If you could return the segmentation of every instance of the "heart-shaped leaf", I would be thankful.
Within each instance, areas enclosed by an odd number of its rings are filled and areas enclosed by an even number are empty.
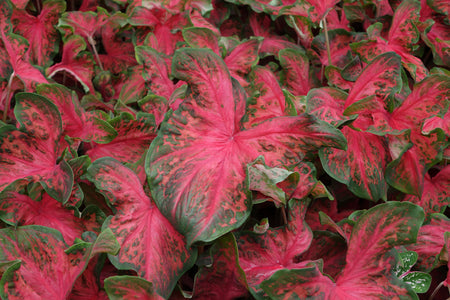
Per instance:
[[[167,122],[162,124],[158,136],[151,145],[146,162],[146,170],[155,201],[163,213],[187,239],[188,245],[198,241],[210,241],[240,226],[248,216],[251,205],[247,195],[244,166],[255,159],[260,155],[264,155],[268,165],[296,163],[305,155],[305,151],[316,149],[324,146],[345,147],[345,143],[341,133],[328,124],[321,123],[306,115],[295,117],[279,117],[270,119],[246,130],[241,130],[240,121],[245,113],[245,102],[242,91],[238,85],[233,84],[225,64],[218,56],[209,50],[201,49],[183,49],[176,52],[173,61],[173,74],[190,85],[192,95],[182,103]]]
[[[110,260],[118,269],[133,269],[142,277],[151,282],[156,292],[165,297],[169,296],[181,275],[193,265],[197,253],[187,248],[183,236],[175,230],[171,224],[164,217],[150,198],[146,195],[138,178],[134,172],[112,158],[107,157],[96,160],[88,169],[88,177],[99,189],[107,192],[110,196],[110,202],[116,211],[115,215],[109,218],[103,226],[108,226],[117,237],[121,248],[117,256],[110,256]]]

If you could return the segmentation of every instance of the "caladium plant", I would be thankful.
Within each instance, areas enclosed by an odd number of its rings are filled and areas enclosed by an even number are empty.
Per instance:
[[[448,299],[450,230],[449,199],[450,120],[449,9],[445,0],[368,1],[267,0],[2,0],[0,6],[0,299],[311,299]]]

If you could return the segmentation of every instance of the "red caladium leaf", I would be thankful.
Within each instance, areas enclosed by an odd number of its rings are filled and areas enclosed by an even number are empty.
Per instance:
[[[398,298],[413,299],[417,297],[411,287],[400,280],[393,274],[392,269],[397,265],[396,258],[391,251],[396,246],[415,242],[420,227],[424,219],[424,213],[419,206],[406,202],[402,203],[391,202],[385,204],[381,204],[365,212],[358,220],[353,229],[349,243],[346,259],[346,266],[335,282],[321,273],[316,266],[298,270],[283,270],[276,273],[269,279],[261,284],[262,289],[273,299],[283,299],[291,297],[321,297],[325,299],[373,299],[387,298],[391,299]]]
[[[184,40],[188,43],[190,47],[199,48],[208,48],[218,55],[221,55],[218,43],[218,38],[217,34],[213,31],[207,28],[201,27],[189,27],[182,30]]]
[[[448,136],[450,136],[450,110],[449,110],[441,117],[437,116],[433,117],[431,117],[425,120],[422,127],[422,134],[426,135],[431,133],[435,129],[439,128]]]
[[[311,116],[303,115],[296,117],[279,117],[270,119],[246,130],[241,130],[241,120],[245,111],[245,102],[242,89],[237,85],[233,85],[225,63],[212,51],[204,49],[179,49],[173,59],[173,75],[189,83],[192,93],[166,123],[163,123],[157,137],[151,145],[146,162],[146,171],[155,201],[162,212],[187,239],[188,245],[198,241],[210,241],[240,226],[248,216],[251,204],[247,196],[244,165],[256,159],[260,155],[264,155],[268,166],[274,166],[278,164],[294,164],[309,151],[325,146],[345,147],[345,143],[340,132],[327,124],[316,121]]]
[[[450,64],[450,26],[442,22],[436,22],[430,26],[426,29],[422,35],[422,38],[427,45],[432,49],[433,53],[434,62],[438,65],[446,66]]]
[[[14,228],[6,228],[0,230],[1,245],[0,250],[0,260],[11,264],[4,273],[0,281],[0,297],[11,299],[67,299],[69,294],[76,279],[85,269],[89,260],[96,254],[105,252],[117,253],[119,246],[112,232],[108,229],[102,232],[93,243],[82,242],[73,246],[66,251],[67,245],[58,231],[47,227],[33,225]]]
[[[27,40],[21,36],[5,30],[1,30],[0,39],[3,43],[4,52],[0,54],[5,59],[0,64],[0,69],[3,70],[1,75],[10,81],[16,76],[22,81],[27,91],[32,91],[36,84],[41,83],[47,83],[47,79],[43,75],[38,69],[31,65],[28,59],[28,52],[27,52],[29,45]]]
[[[63,203],[67,201],[71,193],[73,184],[73,173],[70,167],[64,159],[57,165],[57,159],[59,155],[59,141],[62,133],[61,118],[57,108],[49,101],[43,97],[35,94],[21,93],[16,96],[16,105],[14,111],[17,120],[21,126],[20,131],[8,126],[2,127],[0,131],[0,190],[4,189],[16,180],[24,178],[28,178],[36,181],[40,181],[46,191],[54,198]]]
[[[65,41],[64,45],[61,62],[53,65],[46,70],[46,74],[51,78],[58,72],[64,71],[67,72],[76,78],[82,85],[85,91],[93,93],[95,90],[92,83],[92,78],[94,74],[94,70],[93,69],[94,65],[92,57],[89,52],[83,52],[86,48],[86,44],[81,36],[72,35]]]
[[[273,199],[277,206],[287,204],[287,197],[291,196],[286,194],[286,193],[281,186],[277,186],[284,181],[288,182],[288,185],[292,185],[296,186],[299,180],[299,174],[282,168],[271,168],[266,165],[263,156],[259,157],[252,163],[247,165],[247,170],[249,185],[249,189],[260,193]]]
[[[28,52],[29,58],[31,63],[44,67],[51,66],[53,54],[58,51],[59,35],[55,27],[58,22],[60,14],[65,11],[66,3],[61,0],[48,0],[44,2],[39,15],[35,16],[28,14],[26,10],[14,9],[11,19],[14,25],[14,31],[27,39],[30,45]]]
[[[336,66],[342,68],[349,63],[352,58],[350,44],[356,40],[353,34],[343,29],[337,29],[328,31],[328,35],[330,46],[330,51],[331,65]],[[319,55],[321,63],[326,66],[330,64],[328,57],[328,53],[326,43],[326,39],[325,34],[322,33],[314,38],[312,42],[312,47]]]
[[[417,0],[408,0],[402,2],[395,11],[394,17],[387,37],[384,40],[381,36],[374,34],[380,30],[373,30],[369,27],[368,32],[373,32],[373,36],[369,37],[372,40],[356,43],[351,45],[353,51],[359,54],[362,59],[370,61],[378,55],[385,52],[393,51],[401,56],[403,65],[409,72],[414,79],[418,82],[425,78],[428,74],[428,70],[420,59],[411,54],[414,46],[418,41],[420,36],[416,26],[414,23],[418,21],[420,8],[420,2]],[[382,27],[381,22],[371,26]]]
[[[102,39],[102,44],[107,54],[98,54],[104,68],[115,74],[119,73],[128,68],[137,64],[134,54],[134,47],[128,37],[129,32],[125,31],[121,33],[121,25],[117,18],[108,21],[107,25],[103,26],[101,31]]]
[[[425,213],[429,214],[439,212],[441,212],[443,208],[448,206],[450,203],[450,165],[443,168],[438,174],[431,178],[431,176],[427,173],[425,174],[424,185],[423,191],[421,196],[419,197],[413,195],[409,195],[404,198],[404,201],[408,201],[420,205],[424,209]]]
[[[348,151],[329,148],[321,149],[319,152],[323,168],[329,175],[338,181],[347,185],[352,192],[359,197],[376,201],[380,199],[387,200],[387,186],[384,177],[384,170],[388,162],[389,157],[387,144],[384,138],[370,133],[356,131],[346,126],[342,131],[348,142]]]
[[[447,76],[441,75],[431,75],[415,86],[413,90],[401,106],[394,110],[389,119],[389,124],[393,129],[400,130],[412,129],[408,138],[408,132],[401,136],[390,137],[390,142],[391,154],[395,160],[389,167],[387,179],[391,185],[404,192],[418,196],[422,195],[425,172],[434,164],[440,160],[445,143],[445,138],[444,133],[440,130],[434,131],[426,136],[421,134],[421,129],[424,119],[443,114],[446,110],[450,96],[450,80]]]
[[[110,200],[117,212],[114,216],[106,221],[107,226],[115,233],[121,246],[118,256],[109,258],[118,269],[134,269],[138,275],[153,283],[154,288],[157,293],[165,297],[169,296],[181,275],[193,265],[197,253],[187,248],[183,236],[174,229],[167,219],[163,216],[150,198],[146,195],[138,178],[134,172],[112,158],[102,158],[94,162],[88,169],[88,177],[98,188],[107,192],[111,195]]]
[[[122,162],[130,163],[134,163],[139,160],[148,148],[151,142],[156,135],[155,131],[156,129],[152,116],[144,113],[138,113],[135,118],[131,115],[127,113],[122,113],[121,115],[109,121],[109,122],[118,134],[112,141],[106,144],[97,144],[92,148],[87,151],[87,153],[92,160],[107,156],[112,157]]]
[[[282,77],[284,84],[292,94],[296,95],[294,96],[306,95],[312,87],[309,64],[309,60],[305,54],[300,51],[293,49],[284,49],[279,52],[279,60],[281,65],[283,69],[283,73]]]
[[[60,18],[58,26],[62,28],[69,28],[73,34],[82,36],[89,44],[93,46],[95,45],[94,34],[108,22],[109,17],[108,12],[104,9],[98,6],[97,13],[90,11],[86,12],[78,11],[72,11],[64,13]]]
[[[259,58],[258,55],[261,44],[261,40],[256,38],[252,38],[239,44],[233,48],[228,50],[227,56],[224,59],[232,77],[238,81],[244,88],[249,84],[246,77],[257,63]]]
[[[130,68],[122,75],[122,79],[118,83],[116,89],[121,91],[120,92],[118,99],[121,103],[127,104],[135,102],[143,98],[147,92],[146,83],[143,77],[143,65],[138,65]]]
[[[375,100],[381,104],[378,106],[389,108],[393,106],[390,99],[400,90],[401,84],[400,64],[401,64],[399,56],[392,52],[388,52],[378,56],[363,70],[353,85],[346,100],[344,114],[348,115],[358,113],[368,113],[364,111],[365,106],[361,105],[362,109],[350,107],[352,105],[357,106],[359,101],[364,104],[369,97],[374,97]]]
[[[348,96],[348,94],[339,89],[328,87],[322,87],[324,88],[313,89],[308,93],[307,98],[307,113],[311,114],[324,121],[333,125],[337,127],[350,120],[350,117],[342,115],[345,109],[345,102]]]
[[[101,260],[98,259],[98,257],[95,257],[89,262],[87,267],[82,274],[78,277],[68,298],[70,300],[107,300],[108,297],[105,291],[99,287],[102,277],[106,275],[115,275],[117,272],[108,272],[110,268],[111,264],[104,265]],[[104,266],[100,275],[98,271],[100,266]]]
[[[328,148],[320,151],[320,157],[324,168],[330,176],[347,185],[351,191],[360,197],[376,201],[380,199],[387,200],[387,187],[384,177],[384,170],[389,160],[387,144],[383,138],[370,133],[359,132],[350,128],[344,128],[343,132],[351,146],[347,152],[341,150]],[[333,104],[334,108],[327,105],[324,109],[320,106],[311,109],[322,116],[325,112],[325,118],[340,124],[340,114],[351,115],[357,112],[363,112],[352,125],[366,128],[367,118],[364,113],[372,114],[374,110],[369,110],[363,105],[367,99],[375,98],[382,108],[378,109],[384,111],[384,106],[389,104],[387,100],[400,88],[400,59],[395,53],[387,53],[377,57],[366,67],[353,85],[345,102],[343,111],[339,111],[334,107],[340,104]],[[335,89],[327,88],[319,94],[316,90],[308,98],[308,102],[316,106],[315,95],[321,97],[331,97],[330,92],[342,99],[344,95]]]
[[[244,297],[248,294],[248,289],[245,274],[239,265],[238,252],[236,242],[233,235],[230,233],[217,240],[211,248],[210,253],[212,261],[212,266],[203,266],[196,275],[193,294],[193,299],[218,299],[231,300]]]
[[[142,75],[146,82],[148,87],[152,93],[165,98],[168,100],[176,88],[175,84],[172,81],[169,77],[169,71],[165,61],[157,51],[149,47],[143,46],[139,46],[135,48],[136,56],[138,63],[143,65],[143,71]],[[166,111],[163,112],[163,114],[167,111],[168,107],[166,107]]]
[[[106,278],[104,282],[106,291],[108,295],[108,299],[118,300],[121,299],[130,299],[155,300],[159,300],[166,299],[155,292],[152,283],[149,282],[142,278],[133,276],[115,276],[113,277]]]
[[[407,247],[411,251],[415,251],[419,256],[418,261],[415,266],[420,269],[428,272],[442,264],[436,259],[445,244],[444,236],[445,232],[450,232],[450,219],[442,214],[432,214],[430,217],[430,222],[420,228],[416,243]]]
[[[295,116],[296,112],[292,102],[290,102],[283,92],[274,74],[268,69],[264,67],[255,66],[250,76],[252,84],[249,88],[249,93],[251,97],[247,100],[247,113],[244,125],[247,129],[257,124],[274,117],[293,115]]]
[[[314,22],[318,22],[322,20],[327,14],[339,1],[340,0],[324,0],[326,1],[318,0],[307,0],[305,1],[311,5],[311,8],[308,9],[308,15],[311,19]]]
[[[311,245],[307,251],[298,257],[298,261],[312,261],[322,259],[323,261],[323,273],[335,277],[340,273],[345,266],[345,260],[347,248],[347,242],[340,235],[327,231],[314,231],[314,236]]]
[[[160,8],[154,7],[150,9],[145,7],[140,6],[134,8],[129,17],[129,24],[137,26],[144,26],[152,28],[151,33],[154,38],[154,42],[146,46],[150,46],[160,52],[171,56],[176,48],[176,43],[183,41],[181,30],[187,25],[187,15],[184,13],[172,14],[164,8]]]
[[[280,50],[288,48],[297,49],[300,51],[304,50],[292,42],[288,40],[288,38],[276,35],[277,34],[272,33],[271,26],[271,21],[267,15],[259,16],[255,14],[251,14],[249,19],[249,23],[253,32],[255,36],[263,37],[260,49],[260,53],[262,56],[273,55],[277,55]]]
[[[71,246],[76,238],[81,238],[81,234],[85,231],[80,219],[74,216],[74,212],[64,207],[58,202],[45,193],[39,201],[35,201],[28,196],[20,194],[16,192],[4,192],[0,197],[0,208],[2,212],[1,219],[11,225],[40,225],[53,228],[59,230],[67,243]]]
[[[283,269],[290,269],[303,268],[308,262],[299,262],[296,258],[308,249],[312,240],[312,233],[309,227],[304,221],[304,215],[309,201],[302,201],[294,199],[289,202],[289,220],[287,225],[277,228],[269,229],[263,234],[259,234],[251,232],[243,232],[235,234],[239,252],[239,264],[245,272],[246,278],[252,294],[256,297],[260,298],[264,294],[259,285],[277,271]]]
[[[75,92],[71,91],[62,85],[56,84],[42,84],[37,87],[37,92],[41,95],[52,101],[57,107],[61,115],[63,129],[63,133],[71,137],[80,139],[86,142],[93,141],[97,143],[108,143],[117,136],[117,133],[109,123],[85,112],[81,105]]]

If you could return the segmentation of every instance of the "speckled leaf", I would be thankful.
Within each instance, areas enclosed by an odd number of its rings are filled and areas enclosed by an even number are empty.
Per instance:
[[[391,251],[395,246],[414,243],[421,225],[424,219],[424,214],[420,207],[410,203],[390,202],[373,207],[363,214],[356,223],[350,239],[346,259],[346,265],[343,271],[338,277],[335,283],[328,277],[322,275],[317,266],[298,270],[283,270],[276,273],[269,279],[261,284],[262,288],[274,299],[283,299],[296,297],[302,299],[306,297],[318,297],[331,300],[358,299],[379,299],[384,298],[395,299],[418,299],[411,287],[400,280],[391,271],[396,265],[396,259]]]
[[[307,113],[311,114],[324,121],[338,127],[352,118],[343,115],[345,102],[348,96],[348,94],[339,89],[334,88],[330,87],[322,87],[324,88],[313,89],[308,93],[307,98],[307,104],[306,109]]]
[[[425,175],[424,186],[423,191],[420,197],[412,195],[407,195],[404,199],[404,201],[408,201],[420,205],[424,210],[428,214],[442,212],[442,209],[448,205],[450,205],[450,164],[442,169],[439,173],[432,177],[427,173]]]
[[[175,85],[169,77],[169,71],[166,64],[165,60],[161,56],[156,50],[149,47],[143,46],[139,46],[135,48],[136,56],[138,63],[143,65],[143,71],[142,75],[146,82],[147,87],[149,88],[151,92],[159,96],[163,96],[167,99],[169,99],[175,89]]]
[[[39,70],[28,61],[27,51],[29,47],[28,41],[23,37],[8,31],[9,30],[0,30],[0,39],[3,43],[4,51],[1,55],[2,59],[0,62],[0,73],[6,80],[10,80],[10,76],[17,76],[23,82],[26,91],[32,91],[36,84],[41,83],[47,83],[47,80]]]
[[[309,60],[307,56],[300,51],[293,49],[283,49],[278,54],[281,65],[283,69],[283,73],[282,77],[284,85],[286,86],[290,92],[296,96],[303,95],[307,95],[309,91],[312,87],[309,64]]]
[[[163,123],[157,137],[150,148],[146,163],[146,171],[155,201],[162,212],[180,232],[186,236],[188,244],[198,241],[210,241],[240,226],[248,216],[251,203],[247,196],[244,166],[261,155],[265,156],[267,165],[292,164],[298,163],[307,151],[325,146],[345,148],[345,142],[340,132],[331,126],[320,122],[305,114],[297,117],[278,117],[270,119],[246,130],[241,130],[240,121],[245,111],[244,92],[237,84],[233,84],[224,62],[210,50],[202,49],[183,49],[177,51],[173,60],[173,75],[189,83],[192,93],[166,123]]]
[[[401,64],[399,56],[392,52],[389,52],[378,56],[364,69],[354,84],[350,91],[347,99],[345,105],[346,110],[351,110],[350,106],[355,104],[359,101],[371,96],[375,95],[377,101],[381,103],[383,107],[389,107],[389,98],[399,91],[401,86],[400,67]],[[353,114],[357,112],[352,111]]]
[[[58,230],[40,226],[33,225],[14,228],[0,229],[0,261],[18,261],[7,269],[0,280],[0,297],[7,299],[67,299],[77,277],[84,271],[88,262],[95,254],[104,252],[115,253],[119,249],[116,241],[110,230],[103,231],[93,244],[84,242],[76,244],[66,251],[67,246]]]
[[[213,265],[201,267],[195,278],[193,294],[193,299],[218,299],[231,300],[246,296],[248,292],[247,285],[244,272],[239,265],[237,245],[233,235],[230,233],[217,240],[211,248],[210,253]]]
[[[437,258],[442,249],[445,244],[444,233],[450,231],[450,219],[445,216],[445,215],[437,213],[438,214],[431,214],[429,223],[421,227],[419,231],[416,243],[407,247],[408,250],[415,251],[419,255],[416,267],[420,270],[428,272],[443,264]]]
[[[120,93],[118,99],[122,103],[126,104],[135,102],[143,98],[147,92],[146,83],[143,77],[143,73],[144,69],[142,65],[138,65],[132,67],[127,70],[124,75],[124,79],[120,82],[121,86],[119,87]]]
[[[401,56],[403,65],[418,83],[428,75],[428,71],[422,60],[412,54],[415,45],[418,41],[420,36],[415,24],[419,20],[420,2],[417,0],[407,0],[402,2],[396,9],[386,40],[379,36],[374,35],[372,40],[359,42],[351,45],[352,50],[359,54],[363,60],[370,61],[378,55],[385,52],[393,51]]]
[[[220,50],[218,44],[218,38],[216,34],[211,30],[207,28],[201,27],[190,27],[183,29],[182,34],[183,32],[183,37],[190,47],[197,48],[207,48],[211,50],[218,55],[220,55]]]
[[[285,191],[280,187],[276,185],[286,180],[296,186],[300,176],[294,172],[281,168],[271,168],[266,165],[264,161],[264,157],[259,157],[252,163],[247,165],[247,173],[249,184],[249,190],[257,191],[268,197],[272,198],[277,205],[286,205],[287,199],[290,195],[286,195]]]
[[[97,144],[86,152],[90,156],[92,160],[107,156],[112,157],[122,162],[133,163],[139,160],[143,154],[148,148],[151,142],[156,135],[155,131],[156,127],[152,116],[144,113],[138,113],[136,118],[126,112],[121,114],[108,122],[117,133],[117,136],[110,142],[106,144]]]
[[[82,107],[75,92],[70,90],[64,86],[57,84],[42,84],[37,87],[37,91],[40,95],[44,96],[53,102],[57,107],[61,115],[64,134],[74,138],[78,138],[86,142],[93,141],[97,143],[107,143],[116,137],[117,133],[109,123],[86,113]]]
[[[264,67],[255,66],[250,76],[251,87],[248,88],[250,96],[247,102],[247,112],[246,117],[247,119],[243,125],[248,128],[257,125],[257,124],[274,117],[292,115],[296,115],[295,109],[293,108],[293,104],[289,105],[290,103],[283,92],[274,74],[268,69]]]
[[[90,43],[93,38],[96,31],[106,24],[108,20],[108,14],[106,10],[100,7],[99,6],[98,12],[94,12],[90,11],[86,12],[80,11],[70,11],[63,14],[59,20],[58,26],[63,28],[65,27],[70,28],[73,34],[82,36],[84,38]],[[95,44],[95,42],[91,44]]]
[[[293,269],[305,267],[307,261],[299,262],[296,258],[308,249],[312,240],[312,232],[308,226],[304,221],[304,215],[309,201],[291,200],[289,203],[289,219],[288,224],[282,227],[268,229],[265,233],[261,234],[250,232],[241,232],[235,234],[239,252],[239,264],[245,272],[250,291],[255,297],[260,298],[263,294],[259,285],[277,271],[283,269]]]
[[[65,240],[69,245],[73,244],[75,238],[81,238],[81,234],[85,231],[80,219],[74,216],[74,212],[64,207],[58,202],[45,193],[40,200],[36,201],[25,195],[9,191],[1,194],[0,199],[0,218],[9,224],[14,226],[23,225],[39,225],[53,228],[59,230],[62,234]]]
[[[157,294],[154,290],[152,283],[147,281],[142,278],[134,276],[125,276],[119,276],[109,277],[105,279],[104,283],[105,289],[108,295],[109,299],[114,300],[136,299],[149,300],[160,300],[165,299]]]
[[[261,39],[257,38],[252,38],[248,40],[243,42],[232,48],[224,59],[225,62],[230,72],[230,75],[234,78],[245,88],[249,83],[246,77],[250,72],[254,66],[258,63],[259,58],[258,54],[261,44]]]
[[[72,75],[75,79],[81,83],[85,91],[93,93],[95,90],[92,83],[92,79],[94,75],[94,63],[91,54],[83,51],[86,49],[86,44],[82,37],[77,35],[71,35],[64,43],[61,62],[55,64],[48,68],[46,71],[47,76],[51,78],[58,72],[67,72]]]
[[[193,265],[196,255],[194,251],[187,248],[183,236],[174,229],[167,219],[163,216],[150,198],[146,195],[138,178],[134,172],[115,160],[107,157],[96,160],[88,169],[88,177],[99,189],[107,192],[111,195],[110,200],[111,204],[117,211],[115,215],[108,219],[104,225],[109,227],[116,235],[122,249],[117,256],[110,256],[110,259],[118,269],[133,269],[142,277],[151,282],[156,292],[166,298],[170,295],[176,283],[182,274]]]
[[[384,170],[389,160],[387,144],[383,138],[370,133],[360,132],[354,130],[346,126],[342,131],[348,142],[348,151],[330,148],[321,149],[319,153],[323,168],[332,177],[342,183],[346,184],[351,191],[360,197],[374,201],[381,199],[387,200],[387,186],[384,177]]]
[[[21,93],[16,96],[16,105],[14,111],[16,118],[21,126],[20,130],[16,130],[12,127],[4,126],[0,132],[0,174],[0,187],[2,190],[18,179],[27,178],[41,182],[43,186],[50,195],[59,201],[63,202],[67,201],[71,193],[73,184],[73,174],[71,169],[64,160],[57,164],[60,149],[58,144],[62,131],[60,115],[56,107],[49,101],[43,97],[35,94]]]
[[[421,127],[425,119],[442,114],[447,110],[447,107],[450,102],[450,79],[448,76],[435,74],[430,76],[415,86],[411,93],[402,104],[402,105],[393,111],[390,122],[392,127],[398,130]]]
[[[14,31],[27,39],[30,45],[29,49],[30,61],[32,63],[44,67],[51,65],[54,54],[58,49],[59,35],[55,27],[58,22],[59,17],[66,7],[66,3],[61,0],[48,0],[44,2],[39,15],[37,16],[31,15],[25,10],[14,9],[11,20],[14,25]]]
[[[342,68],[346,66],[352,59],[350,43],[354,42],[355,38],[349,31],[342,29],[337,29],[333,30],[329,30],[328,34],[330,46],[331,65],[336,66]],[[311,46],[319,55],[320,60],[322,64],[326,66],[330,65],[328,58],[328,54],[327,50],[325,34],[321,33],[321,34],[316,36],[312,42]]]
[[[450,25],[446,24],[443,22],[437,22],[427,28],[422,36],[423,41],[432,49],[433,53],[434,62],[438,65],[446,66],[450,64],[450,31],[449,29]]]

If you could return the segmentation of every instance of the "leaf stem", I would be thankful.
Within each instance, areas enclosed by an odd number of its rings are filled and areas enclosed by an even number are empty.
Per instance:
[[[88,41],[91,45],[93,49],[95,57],[99,66],[102,71],[104,71],[104,69],[99,57],[96,47],[95,48],[96,43],[90,35],[88,38]]]
[[[328,33],[326,18],[326,15],[322,20],[323,22],[326,45],[328,60],[328,65],[332,66],[331,58],[331,54],[329,38]]]
[[[8,83],[6,90],[6,98],[4,112],[2,121],[5,123],[6,123],[8,112],[10,104],[11,88],[13,79],[15,75],[15,72],[13,72],[10,77]]]
[[[433,292],[429,298],[429,300],[433,300],[433,299],[436,295],[437,293],[444,284],[444,281],[443,281],[441,282],[440,282],[438,286],[435,288]]]
[[[285,206],[281,206],[281,213],[283,220],[284,225],[287,225],[288,223],[286,212]]]

